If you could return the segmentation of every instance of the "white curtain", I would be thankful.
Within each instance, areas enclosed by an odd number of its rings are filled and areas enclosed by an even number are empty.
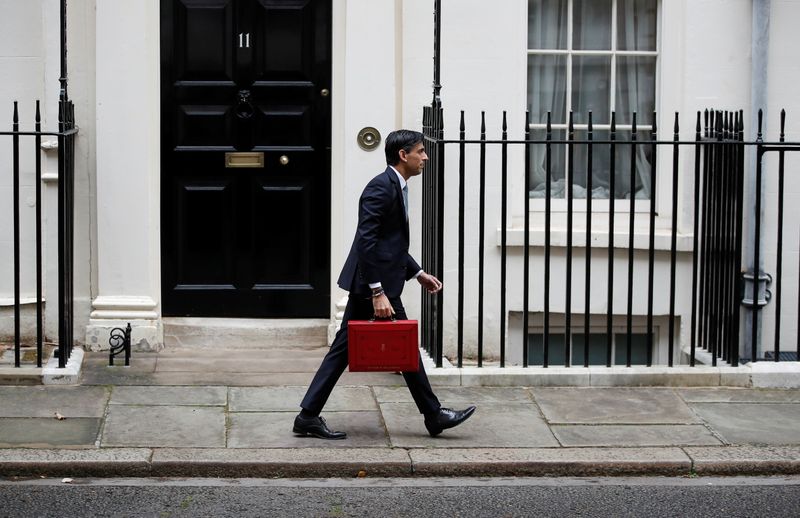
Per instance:
[[[552,124],[562,124],[566,122],[566,95],[567,81],[566,66],[567,60],[565,56],[547,55],[530,55],[528,61],[529,78],[528,85],[529,108],[532,122],[543,124],[547,122],[547,112],[551,113]],[[567,49],[568,20],[567,15],[567,0],[529,0],[529,49]],[[534,145],[532,149],[531,185],[533,197],[545,197],[546,158],[544,145]],[[552,197],[563,197],[563,188],[565,169],[563,148],[559,146],[552,146],[551,167],[551,175],[553,182]],[[545,139],[545,130],[537,130],[532,133],[533,139]],[[552,135],[554,139],[563,138],[564,132],[559,130]]]
[[[619,56],[617,60],[616,110],[619,122],[630,124],[632,120],[632,112],[637,111],[637,129],[642,130],[637,133],[638,139],[649,138],[654,108],[655,76],[655,57],[629,57]],[[618,0],[618,47],[622,50],[655,50],[655,27],[656,11],[655,0]],[[637,199],[651,199],[651,162],[655,157],[650,156],[653,150],[648,146],[638,146],[636,154],[636,184],[633,190]],[[616,190],[617,197],[630,198],[630,163],[631,153],[628,147],[617,167]]]
[[[618,124],[631,124],[633,110],[637,112],[638,138],[648,138],[654,103],[655,57],[617,57],[615,100]],[[591,110],[594,124],[610,124],[611,56],[572,56],[571,108],[575,124],[586,124]],[[567,123],[566,98],[566,56],[530,55],[529,60],[529,102],[533,123],[545,123],[547,111],[552,112],[552,123]],[[612,0],[573,0],[573,25],[572,46],[574,50],[611,50]],[[616,46],[621,50],[655,50],[656,0],[617,0],[618,41]],[[567,0],[529,0],[529,49],[566,49],[567,27]],[[595,145],[593,149],[592,178],[592,198],[609,198],[609,145]],[[650,199],[650,147],[637,145],[634,194],[639,199]],[[615,198],[630,198],[630,146],[617,146],[615,188]],[[565,145],[552,146],[551,165],[552,197],[560,198],[565,196]],[[541,198],[545,197],[545,145],[535,145],[532,151],[531,197]],[[587,183],[586,146],[575,145],[574,150],[572,183],[574,198],[585,198]],[[594,140],[608,140],[609,134],[605,131],[595,131]],[[630,132],[618,132],[617,140],[630,140]],[[554,131],[553,139],[565,139],[566,133]],[[534,131],[533,139],[544,138],[544,131]],[[576,139],[586,139],[586,132],[576,132]]]

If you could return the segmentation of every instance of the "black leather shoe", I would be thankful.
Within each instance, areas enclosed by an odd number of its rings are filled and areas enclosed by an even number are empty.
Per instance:
[[[309,418],[302,418],[299,414],[295,419],[293,429],[293,433],[301,435],[309,435],[317,438],[333,440],[339,440],[344,439],[348,436],[345,432],[337,431],[333,431],[329,429],[324,419],[320,416]]]
[[[473,404],[467,408],[458,412],[448,408],[440,408],[438,413],[425,417],[425,426],[431,436],[438,436],[443,430],[454,427],[460,424],[470,417],[475,412],[476,408]]]

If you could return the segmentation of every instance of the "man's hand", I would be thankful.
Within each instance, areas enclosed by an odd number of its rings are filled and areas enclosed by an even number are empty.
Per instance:
[[[373,297],[372,300],[375,318],[389,318],[395,314],[394,310],[385,294],[382,294],[377,297]]]
[[[417,278],[418,282],[431,294],[441,291],[443,286],[442,282],[438,280],[435,276],[422,272]]]

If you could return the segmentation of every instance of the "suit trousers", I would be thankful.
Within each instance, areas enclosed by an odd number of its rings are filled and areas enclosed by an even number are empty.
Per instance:
[[[317,414],[321,412],[339,378],[348,364],[348,320],[367,320],[373,317],[373,307],[372,300],[365,295],[351,294],[344,312],[342,323],[328,352],[324,358],[301,403],[301,407],[305,410]],[[421,414],[436,413],[441,406],[431,387],[420,357],[419,368],[418,372],[403,372],[402,374],[412,396]],[[399,320],[407,320],[406,314],[400,297],[394,297],[389,300],[395,312],[395,318]]]

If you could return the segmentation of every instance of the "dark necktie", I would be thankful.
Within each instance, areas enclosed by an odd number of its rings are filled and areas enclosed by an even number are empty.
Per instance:
[[[406,220],[408,220],[408,189],[406,184],[402,189],[403,195],[404,207]]]

